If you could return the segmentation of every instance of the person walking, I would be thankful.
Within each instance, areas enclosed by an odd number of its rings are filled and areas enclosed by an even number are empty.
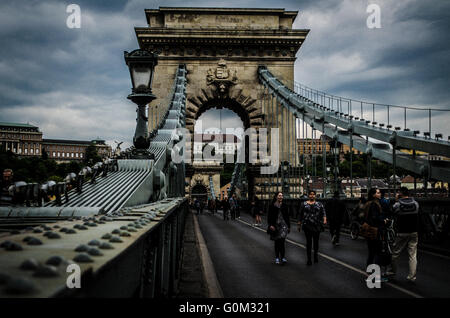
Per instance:
[[[328,219],[331,238],[332,245],[339,245],[340,231],[344,219],[345,209],[345,205],[343,201],[339,199],[339,191],[335,191],[332,199],[329,200],[326,205],[326,211]]]
[[[392,275],[395,276],[397,271],[397,260],[402,251],[407,247],[409,258],[409,272],[407,278],[408,281],[412,282],[416,282],[417,260],[418,232],[419,226],[419,204],[411,197],[409,197],[409,190],[405,187],[401,187],[398,196],[398,202],[395,203],[392,210],[397,230],[397,234],[392,255]]]
[[[375,237],[371,238],[367,237],[368,253],[366,264],[368,266],[371,264],[376,264],[381,266],[380,262],[380,258],[382,249],[382,243],[380,235],[384,230],[387,219],[383,219],[383,213],[382,208],[380,202],[381,197],[381,193],[379,189],[375,188],[371,188],[368,193],[368,200],[364,207],[364,221],[372,227],[377,228],[377,233]],[[386,277],[382,277],[382,281],[387,281]]]
[[[274,241],[275,253],[275,264],[283,264],[287,263],[287,259],[285,257],[285,241],[287,236],[290,231],[290,221],[289,214],[287,206],[283,202],[283,193],[278,191],[275,195],[269,207],[267,219],[268,227],[268,234],[270,234],[270,239]]]
[[[218,214],[217,213],[220,203],[219,199],[216,197],[214,205],[214,213]]]
[[[198,216],[200,214],[201,206],[201,204],[198,198],[196,198],[194,202],[194,205]]]
[[[254,195],[252,200],[251,203],[251,213],[254,219],[254,226],[261,226],[262,223],[261,218],[262,212],[262,208],[260,203],[256,195]]]
[[[312,265],[311,256],[311,252],[313,244],[314,246],[314,263],[318,263],[318,259],[319,241],[320,232],[323,231],[323,225],[327,223],[327,218],[325,209],[321,203],[316,201],[316,192],[313,190],[308,190],[308,200],[302,203],[300,207],[300,211],[298,221],[298,231],[300,232],[302,228],[305,234],[307,245],[306,252],[307,250],[307,265]]]
[[[231,198],[229,200],[230,211],[231,216],[231,220],[235,220],[236,219],[236,215],[238,208],[238,204],[237,200],[236,195],[237,194],[233,193]]]
[[[209,210],[212,215],[214,215],[216,209],[215,204],[216,206],[216,201],[215,199],[211,199],[210,202],[210,208]]]
[[[223,219],[224,221],[229,220],[229,203],[228,198],[226,195],[222,201],[223,217]]]

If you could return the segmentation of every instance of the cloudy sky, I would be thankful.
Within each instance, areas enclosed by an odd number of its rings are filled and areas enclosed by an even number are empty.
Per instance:
[[[312,29],[298,54],[294,78],[305,85],[337,95],[373,102],[424,108],[450,109],[450,62],[450,1],[392,0],[359,1],[355,0],[257,0],[198,1],[106,0],[16,0],[0,2],[0,121],[33,123],[41,128],[45,138],[92,139],[98,137],[111,141],[131,141],[135,126],[135,107],[126,97],[130,91],[129,73],[123,59],[123,51],[137,48],[134,26],[146,26],[144,9],[162,6],[211,7],[253,7],[282,8],[300,11],[293,28]],[[66,9],[73,2],[81,7],[81,29],[69,29],[66,25],[67,16]],[[370,3],[376,3],[381,8],[381,29],[368,29],[366,22],[370,14],[365,11]],[[446,139],[450,132],[446,124],[450,117],[447,112],[433,112],[433,132],[442,132]],[[408,126],[423,131],[428,123],[423,112],[412,111],[408,115]],[[238,117],[229,111],[222,111],[222,126],[240,125]],[[212,126],[219,127],[215,113],[205,114]],[[397,119],[400,126],[403,114],[392,114]]]

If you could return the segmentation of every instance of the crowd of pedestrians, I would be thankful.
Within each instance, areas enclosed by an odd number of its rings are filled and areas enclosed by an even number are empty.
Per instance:
[[[381,281],[385,282],[396,276],[398,269],[398,259],[403,250],[407,250],[409,261],[409,269],[407,280],[413,283],[416,279],[417,265],[417,253],[419,222],[419,204],[410,196],[407,188],[402,187],[397,194],[394,201],[387,198],[379,189],[373,188],[368,191],[367,198],[362,197],[349,216],[344,202],[339,196],[339,192],[335,192],[332,198],[326,201],[325,205],[316,200],[316,191],[310,190],[304,194],[296,212],[297,218],[297,230],[304,233],[306,244],[306,262],[308,266],[319,262],[319,249],[320,233],[325,231],[325,225],[328,225],[332,244],[337,247],[340,243],[341,226],[346,222],[347,216],[358,221],[361,225],[359,234],[366,239],[367,249],[366,265],[375,264],[379,265],[382,270]],[[287,259],[285,246],[287,237],[291,229],[289,208],[283,200],[283,192],[277,192],[267,208],[267,232],[274,243],[275,264],[287,264]],[[241,207],[235,193],[231,198],[225,197],[220,201],[216,199],[208,203],[208,208],[212,214],[217,213],[217,208],[222,207],[224,221],[239,219]],[[258,227],[262,226],[262,216],[266,211],[255,194],[249,202],[249,208],[253,221],[253,226]],[[199,200],[195,200],[194,205],[198,215],[203,213],[203,203]],[[391,231],[394,223],[396,232]],[[393,237],[387,234],[396,233]]]

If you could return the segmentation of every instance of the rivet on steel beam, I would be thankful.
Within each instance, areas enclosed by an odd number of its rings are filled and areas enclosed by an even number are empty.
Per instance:
[[[98,240],[92,240],[87,244],[89,245],[94,246],[98,246],[102,243]]]
[[[28,279],[21,277],[17,278],[12,278],[8,280],[5,290],[6,293],[11,294],[25,294],[33,292],[35,290],[35,286],[33,282]]]
[[[73,229],[66,229],[68,230],[64,233],[69,234],[76,234],[77,232]]]
[[[47,265],[58,266],[62,263],[67,261],[61,256],[51,256],[46,262]]]
[[[15,242],[10,242],[10,244],[9,244],[4,248],[8,251],[19,251],[23,250],[22,246],[19,244]]]
[[[29,270],[33,271],[37,269],[39,265],[38,261],[36,259],[32,258],[26,260],[20,265],[20,269],[25,270]]]
[[[89,248],[88,253],[90,254],[88,255],[97,256],[103,256],[103,252],[102,254],[99,249],[95,248]]]
[[[106,239],[107,240],[111,239],[112,235],[111,237],[111,234],[107,233],[105,234],[100,238],[102,239]]]
[[[41,240],[37,238],[33,237],[31,237],[27,242],[28,245],[41,245],[43,244]]]
[[[56,229],[60,228],[60,226],[58,225],[54,225],[53,228]]]
[[[38,277],[55,277],[60,276],[56,267],[51,265],[40,265],[36,270],[33,275],[33,276]]]
[[[114,249],[114,247],[110,244],[106,242],[104,242],[100,244],[99,248],[102,249]]]
[[[33,230],[33,233],[43,233],[43,231],[41,229],[37,228]]]
[[[124,237],[128,237],[132,235],[130,233],[126,231],[122,231],[120,234],[120,236]]]
[[[109,241],[109,242],[114,243],[121,243],[123,242],[120,238],[116,236],[112,236],[110,240]]]
[[[89,248],[87,245],[83,244],[82,244],[78,246],[77,246],[75,250],[77,252],[87,252]]]
[[[60,232],[66,232],[69,230],[65,227],[64,227],[60,229]]]
[[[73,260],[76,262],[82,263],[86,263],[93,262],[93,259],[88,255],[84,253],[81,253],[76,256],[75,256]]]
[[[128,227],[126,226],[121,226],[120,229],[123,230],[128,230]]]
[[[115,234],[120,234],[121,230],[120,232],[120,229],[115,229],[110,233]]]
[[[48,235],[49,240],[50,239],[60,239],[61,237],[58,233],[52,232]]]

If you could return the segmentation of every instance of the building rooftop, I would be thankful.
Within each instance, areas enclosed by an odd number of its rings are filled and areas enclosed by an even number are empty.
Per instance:
[[[14,123],[4,122],[0,122],[0,127],[10,127],[27,128],[39,128],[36,126],[32,125],[28,123],[27,124],[21,123]]]
[[[76,145],[74,144],[83,145],[90,145],[91,143],[91,141],[72,140],[58,139],[43,139],[42,143],[47,144],[65,144]]]

